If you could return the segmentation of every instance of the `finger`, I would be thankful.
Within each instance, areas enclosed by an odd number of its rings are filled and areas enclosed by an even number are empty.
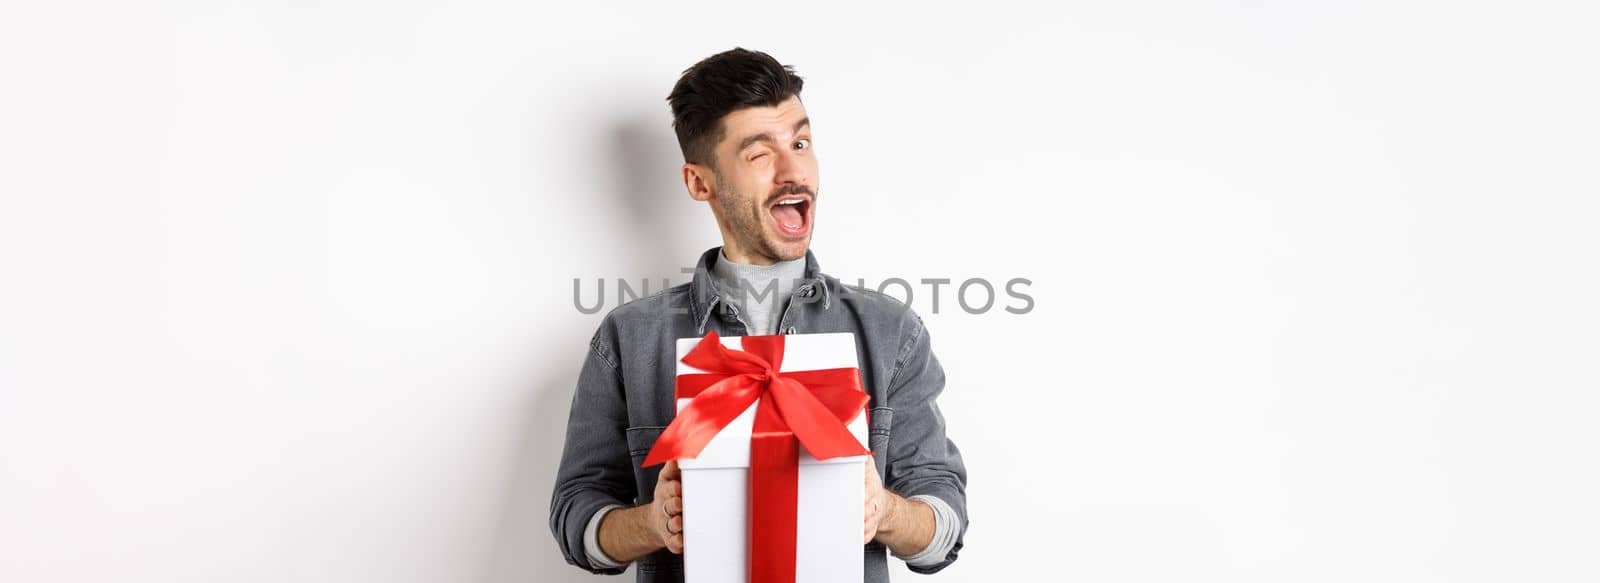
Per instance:
[[[669,537],[667,541],[667,547],[669,551],[675,554],[681,554],[683,550],[684,544],[683,534],[679,533]]]
[[[676,460],[673,461],[670,461],[665,464],[660,474],[660,480],[677,480],[681,478],[681,472]]]
[[[674,480],[659,480],[655,490],[658,496],[669,497],[681,496],[681,482]]]
[[[874,537],[876,533],[878,521],[870,506],[864,508],[863,529],[863,544],[869,543]]]
[[[682,513],[682,499],[679,497],[669,497],[664,504],[665,510],[668,516],[675,516]]]
[[[669,534],[677,535],[681,535],[683,528],[683,520],[681,516],[675,516],[668,520],[667,525]]]

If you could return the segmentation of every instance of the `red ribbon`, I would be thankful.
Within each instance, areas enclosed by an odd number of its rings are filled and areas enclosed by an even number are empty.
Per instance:
[[[818,460],[869,453],[846,427],[868,402],[856,367],[787,372],[780,372],[784,349],[784,335],[742,337],[743,352],[723,346],[715,331],[709,332],[681,361],[707,373],[677,375],[675,398],[692,398],[660,435],[641,467],[696,457],[718,432],[752,405],[757,404],[750,451],[749,540],[749,583],[792,583],[795,579],[799,444]]]

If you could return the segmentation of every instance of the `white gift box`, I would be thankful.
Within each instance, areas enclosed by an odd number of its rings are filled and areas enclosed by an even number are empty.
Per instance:
[[[713,437],[696,458],[679,461],[682,477],[685,579],[690,583],[745,583],[748,575],[748,513],[750,442],[757,403],[752,405]],[[816,460],[802,446],[799,459],[796,560],[796,583],[860,583],[863,578],[863,552],[862,535],[866,455]],[[841,368],[859,368],[854,335],[849,333],[786,335],[783,357],[779,372]],[[700,337],[677,340],[677,375],[706,372],[683,363],[681,359],[701,341]],[[862,412],[846,426],[865,449],[868,445],[866,412]],[[743,350],[740,337],[720,337],[720,341],[730,349]],[[693,399],[678,399],[677,410],[682,411]]]

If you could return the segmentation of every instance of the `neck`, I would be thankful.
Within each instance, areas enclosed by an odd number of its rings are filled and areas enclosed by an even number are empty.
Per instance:
[[[728,260],[734,263],[759,266],[770,266],[782,260],[753,252],[747,251],[741,247],[729,243],[725,237],[722,249],[722,255]]]

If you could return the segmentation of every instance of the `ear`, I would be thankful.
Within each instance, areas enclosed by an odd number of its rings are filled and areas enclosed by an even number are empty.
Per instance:
[[[682,168],[683,181],[689,196],[696,201],[707,201],[714,197],[714,176],[711,169],[705,165],[690,163],[685,163]]]

